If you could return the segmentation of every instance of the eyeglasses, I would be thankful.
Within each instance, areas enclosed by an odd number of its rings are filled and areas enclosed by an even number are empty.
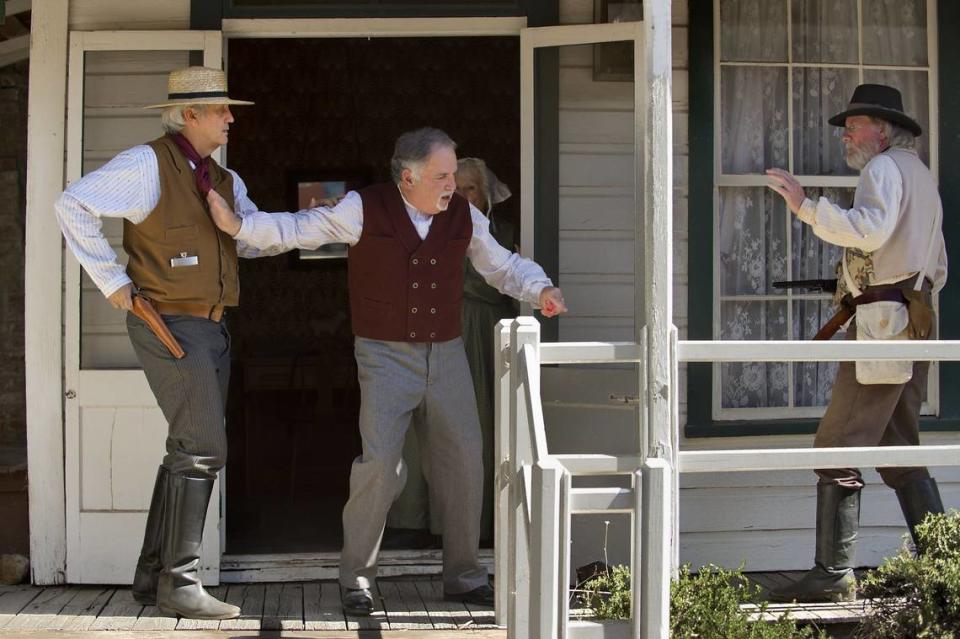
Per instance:
[[[842,128],[843,134],[852,135],[857,131],[873,126],[877,126],[873,123],[867,123],[863,124],[854,124],[845,126]]]

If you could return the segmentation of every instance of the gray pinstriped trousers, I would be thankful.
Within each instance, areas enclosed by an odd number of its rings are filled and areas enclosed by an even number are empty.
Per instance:
[[[173,474],[215,478],[219,470],[225,465],[227,456],[227,441],[224,418],[230,370],[230,336],[224,323],[190,316],[163,316],[168,327],[187,354],[183,359],[175,359],[153,334],[144,322],[129,312],[126,319],[128,333],[149,385],[168,424],[165,456],[162,464]]]
[[[340,567],[340,583],[346,588],[369,588],[376,576],[377,558],[388,511],[402,490],[407,474],[401,455],[414,409],[423,406],[422,443],[432,511],[438,514],[443,527],[443,579],[445,594],[464,593],[487,583],[487,571],[478,561],[480,519],[483,491],[482,442],[474,391],[462,339],[433,343],[391,342],[356,337],[355,349],[361,393],[360,428],[363,454],[354,460],[350,478],[350,497],[343,511],[344,543]]]

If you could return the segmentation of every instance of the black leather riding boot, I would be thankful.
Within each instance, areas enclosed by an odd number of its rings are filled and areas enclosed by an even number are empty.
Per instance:
[[[161,551],[168,470],[161,465],[158,470],[147,519],[143,544],[136,568],[131,590],[134,600],[144,605],[156,605],[157,582],[162,568],[161,557]]]
[[[198,478],[175,474],[170,474],[167,484],[167,513],[165,518],[162,550],[163,570],[159,578],[157,593],[157,604],[161,611],[167,614],[174,614],[193,619],[232,619],[240,615],[239,607],[222,602],[204,591],[198,571],[200,550],[207,507],[214,483],[214,478]]]
[[[853,571],[855,563],[855,550],[860,510],[860,489],[850,489],[834,484],[818,484],[817,493],[816,548],[815,566],[804,574],[802,578],[789,586],[771,591],[771,599],[783,601],[853,601],[856,596],[856,581]]]
[[[944,513],[944,509],[936,481],[931,477],[907,483],[896,490],[899,503],[918,554],[922,554],[920,546],[917,542],[916,526],[921,523],[927,514],[934,513]]]

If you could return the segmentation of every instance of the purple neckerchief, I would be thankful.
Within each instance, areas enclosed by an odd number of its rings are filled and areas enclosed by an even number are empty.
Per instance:
[[[209,157],[201,157],[187,138],[181,133],[169,135],[183,153],[186,158],[195,164],[194,175],[197,187],[201,195],[205,197],[211,189],[211,182],[209,170]]]

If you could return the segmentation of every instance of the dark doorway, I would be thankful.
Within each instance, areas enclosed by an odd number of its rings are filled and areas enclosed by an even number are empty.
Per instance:
[[[235,108],[227,164],[243,177],[252,200],[264,211],[286,211],[296,208],[290,186],[306,176],[386,181],[394,141],[401,132],[425,125],[443,128],[459,143],[458,155],[482,157],[515,192],[500,212],[519,221],[519,40],[513,37],[475,37],[467,38],[295,39],[242,39],[229,41],[228,74],[231,93],[256,102],[256,106]],[[227,471],[226,552],[233,554],[338,551],[341,544],[340,514],[347,497],[350,464],[361,449],[357,429],[359,398],[350,327],[345,259],[302,260],[295,254],[240,261],[241,306],[227,317],[233,337],[233,369],[227,419],[230,447]]]

